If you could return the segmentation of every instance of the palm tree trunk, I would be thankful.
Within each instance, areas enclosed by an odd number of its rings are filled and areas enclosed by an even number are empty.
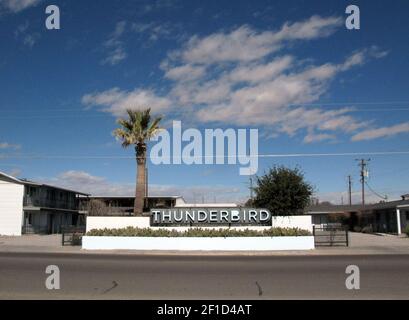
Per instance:
[[[145,189],[146,177],[145,172],[146,172],[145,168],[146,164],[146,144],[139,144],[136,148],[137,173],[136,184],[135,196],[134,209],[134,216],[142,215],[144,207],[145,197]]]

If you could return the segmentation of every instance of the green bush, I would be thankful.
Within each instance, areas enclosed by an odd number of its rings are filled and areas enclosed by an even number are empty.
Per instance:
[[[87,234],[87,236],[118,236],[141,237],[266,237],[289,236],[308,236],[312,234],[309,231],[297,228],[275,228],[265,229],[260,231],[247,229],[242,230],[228,229],[211,229],[191,228],[184,232],[181,232],[174,229],[162,229],[142,228],[126,227],[128,228],[116,229],[96,229],[90,230]]]
[[[407,225],[404,231],[407,235],[408,237],[409,235],[409,225]]]

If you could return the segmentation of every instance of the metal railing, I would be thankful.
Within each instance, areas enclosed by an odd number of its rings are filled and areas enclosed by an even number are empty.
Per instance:
[[[331,246],[342,245],[349,246],[349,235],[347,227],[337,226],[325,226],[319,227],[313,226],[313,234],[314,238],[315,246]]]
[[[27,225],[23,225],[22,228],[22,234],[48,234],[48,230],[49,231],[47,226],[43,226],[39,227],[40,226]]]
[[[73,246],[82,244],[82,238],[84,234],[85,236],[86,230],[85,226],[62,226],[61,228],[62,240],[62,246],[69,245]]]
[[[23,201],[23,205],[26,206],[41,207],[56,208],[60,208],[72,210],[78,210],[78,202],[75,200],[66,200],[52,199],[48,199],[44,197],[33,197],[26,195],[25,194]]]

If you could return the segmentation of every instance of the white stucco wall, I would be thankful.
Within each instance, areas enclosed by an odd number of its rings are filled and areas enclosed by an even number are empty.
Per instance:
[[[129,226],[133,227],[142,228],[146,228],[150,227],[150,221],[149,217],[112,217],[88,216],[86,219],[86,230],[87,232],[93,229],[105,229],[103,228],[114,229],[125,228]]]
[[[102,229],[106,228],[111,229],[125,228],[129,226],[140,228],[169,228],[181,231],[187,231],[185,230],[191,227],[150,227],[150,217],[102,217],[88,216],[86,223],[86,228],[87,232],[93,229]],[[272,227],[293,228],[298,228],[312,232],[312,216],[304,215],[302,216],[283,216],[273,217],[272,222]],[[230,227],[233,229],[249,229],[256,230],[269,229],[270,226],[259,227],[257,226],[242,226],[240,227]],[[216,226],[215,228],[228,228],[228,226]],[[215,227],[207,227],[208,228],[213,228]],[[201,228],[207,229],[206,227]]]
[[[211,238],[193,237],[186,238],[180,237],[127,237],[93,236],[84,236],[82,239],[82,248],[88,250],[176,250],[213,251],[261,251],[284,250],[310,250],[314,249],[314,236],[287,237],[215,237]]]
[[[6,181],[0,179],[0,235],[21,235],[23,220],[23,204],[24,186],[20,184],[15,183]]]
[[[310,215],[299,215],[297,216],[277,216],[272,218],[272,226],[274,227],[291,228],[298,228],[302,229],[307,230],[312,233],[313,231],[312,216]]]

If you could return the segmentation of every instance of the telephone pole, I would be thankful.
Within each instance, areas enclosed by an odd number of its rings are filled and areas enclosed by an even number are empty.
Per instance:
[[[348,175],[348,189],[349,203],[350,207],[352,204],[352,179],[351,175]]]
[[[250,199],[252,203],[253,200],[253,180],[251,176],[250,176],[249,180],[250,184]]]
[[[369,176],[368,175],[367,166],[370,159],[356,159],[356,161],[359,161],[360,171],[362,195],[362,206],[365,206],[365,177]]]

